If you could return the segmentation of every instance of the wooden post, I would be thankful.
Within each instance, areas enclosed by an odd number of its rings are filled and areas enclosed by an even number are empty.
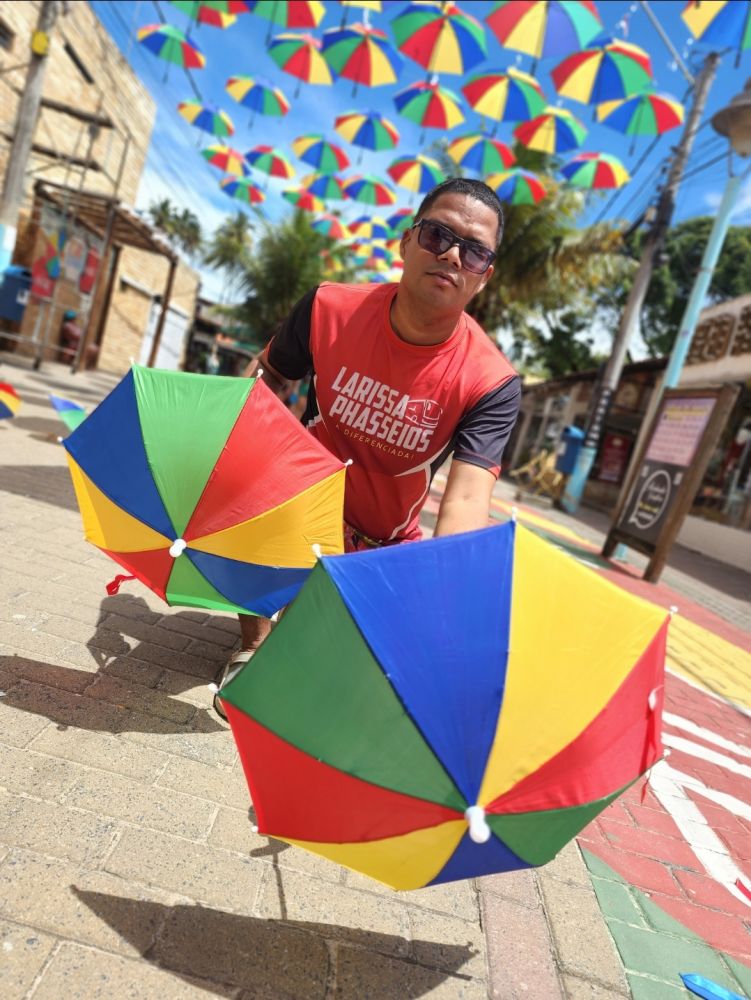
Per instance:
[[[171,256],[169,271],[160,315],[153,339],[147,365],[150,368],[154,367],[161,340],[172,293],[177,263],[177,258]]]
[[[103,273],[106,264],[109,260],[112,243],[112,236],[117,205],[116,201],[109,201],[103,248],[99,268],[91,294],[91,304],[85,332],[81,340],[77,354],[71,366],[71,374],[76,374],[80,370],[88,345],[92,341],[95,328],[94,322],[97,302]]]

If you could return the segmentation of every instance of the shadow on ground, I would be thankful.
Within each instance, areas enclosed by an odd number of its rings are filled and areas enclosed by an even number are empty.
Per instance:
[[[456,974],[474,954],[472,947],[420,941],[411,943],[418,951],[440,950],[441,969],[393,957],[408,950],[408,943],[401,937],[329,924],[299,921],[278,921],[234,914],[200,905],[167,905],[70,887],[79,900],[134,947],[147,961],[184,979],[199,978],[206,989],[224,996],[228,989],[243,988],[262,995],[312,1000],[327,994],[327,984],[336,981],[339,1000],[359,1000],[368,996],[406,1000],[425,996],[447,980],[454,980],[458,996],[467,977]]]
[[[64,509],[78,510],[70,475],[65,464],[59,466],[47,465],[11,466],[3,464],[0,476],[0,491],[10,493],[53,505]],[[58,422],[53,422],[59,435],[61,426]],[[62,450],[60,453],[61,463],[65,461]]]

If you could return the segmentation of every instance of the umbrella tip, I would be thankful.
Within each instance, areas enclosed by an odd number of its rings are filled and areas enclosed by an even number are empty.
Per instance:
[[[517,522],[518,509],[515,505],[511,507],[511,521],[515,523]]]
[[[486,843],[490,838],[491,834],[491,830],[487,823],[485,818],[486,814],[484,809],[480,805],[475,805],[467,808],[465,815],[469,828],[469,834],[471,839],[476,843]]]
[[[320,559],[322,556],[322,550],[320,545],[316,543],[311,546],[313,552],[317,559]]]
[[[174,559],[181,555],[187,546],[187,544],[185,540],[181,538],[176,538],[173,542],[169,549],[169,553]]]
[[[220,689],[216,683],[213,682],[207,685],[208,690],[213,694],[218,694]]]
[[[345,467],[348,467],[352,465],[353,464],[353,460],[354,459],[350,458],[344,463]]]
[[[669,614],[671,619],[677,614],[679,613],[679,608],[675,605],[671,605],[669,608]]]
[[[259,367],[256,372],[254,376],[256,380],[260,380],[263,376],[265,370],[261,367]]]

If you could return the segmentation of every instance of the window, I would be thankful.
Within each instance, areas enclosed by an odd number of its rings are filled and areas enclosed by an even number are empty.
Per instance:
[[[94,83],[94,79],[81,59],[75,50],[68,41],[64,41],[64,50],[74,64],[85,81],[89,84]]]
[[[11,51],[13,47],[14,35],[13,31],[8,26],[6,22],[0,19],[0,49]]]

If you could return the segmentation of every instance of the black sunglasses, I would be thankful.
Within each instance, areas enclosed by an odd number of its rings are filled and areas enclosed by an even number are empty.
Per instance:
[[[496,257],[496,253],[479,243],[459,237],[449,228],[430,219],[424,218],[417,221],[413,227],[418,230],[418,243],[424,249],[437,256],[444,255],[452,246],[458,246],[460,259],[462,266],[472,273],[481,274],[485,273]]]

